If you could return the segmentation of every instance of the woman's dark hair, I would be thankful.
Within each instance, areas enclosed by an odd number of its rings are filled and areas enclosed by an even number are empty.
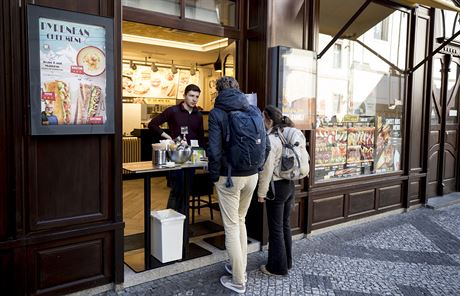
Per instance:
[[[224,76],[220,78],[219,78],[216,83],[216,90],[219,92],[225,89],[238,89],[239,91],[239,85],[235,78],[234,78],[230,76]]]
[[[271,105],[270,105],[265,108],[263,112],[265,116],[273,121],[273,127],[274,129],[279,128],[290,127],[294,127],[294,124],[290,118],[282,114],[281,110]]]
[[[197,85],[193,84],[188,84],[190,85],[187,85],[184,91],[184,95],[187,95],[189,91],[195,91],[201,93],[201,91],[199,87]]]

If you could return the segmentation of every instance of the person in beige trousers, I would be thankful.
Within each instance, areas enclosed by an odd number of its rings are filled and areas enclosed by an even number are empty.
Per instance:
[[[244,293],[246,289],[247,241],[245,218],[255,189],[258,181],[258,171],[263,165],[265,153],[269,147],[266,142],[266,133],[264,128],[262,114],[256,106],[250,106],[245,96],[239,89],[237,81],[231,77],[224,76],[216,82],[216,87],[219,93],[214,106],[209,115],[208,167],[211,179],[214,183],[217,191],[223,224],[225,232],[225,244],[231,263],[224,265],[225,269],[231,276],[225,275],[220,278],[221,285],[238,293]],[[259,144],[256,149],[261,150],[256,153],[252,152],[250,159],[257,157],[263,164],[254,166],[232,165],[230,154],[234,155],[230,131],[234,125],[229,124],[234,113],[243,114],[242,116],[252,116],[250,122],[254,121],[253,129],[248,132],[256,131],[255,135],[261,135],[259,140],[250,142]],[[240,155],[246,155],[244,151]],[[258,132],[260,128],[263,132]],[[234,136],[236,132],[232,130]]]

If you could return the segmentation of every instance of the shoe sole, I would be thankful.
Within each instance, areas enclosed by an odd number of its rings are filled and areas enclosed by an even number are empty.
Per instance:
[[[235,292],[239,294],[242,294],[246,292],[246,289],[242,290],[238,290],[228,286],[226,286],[222,280],[222,279],[221,277],[220,281],[223,287],[224,287]]]

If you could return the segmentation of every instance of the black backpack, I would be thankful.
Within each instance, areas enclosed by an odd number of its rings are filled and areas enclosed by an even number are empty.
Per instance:
[[[248,109],[244,110],[239,110],[227,112],[228,119],[226,141],[226,151],[228,166],[228,171],[226,187],[232,187],[233,183],[231,179],[231,173],[232,169],[237,170],[250,170],[262,168],[265,161],[266,137],[266,133],[262,115],[260,111],[257,107],[250,105]]]

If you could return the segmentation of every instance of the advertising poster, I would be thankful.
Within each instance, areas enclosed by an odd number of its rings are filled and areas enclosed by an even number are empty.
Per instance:
[[[106,111],[106,88],[105,29],[101,27],[62,21],[45,18],[39,18],[40,76],[42,89],[41,94],[41,103],[42,125],[63,124],[67,125],[80,124],[104,124],[107,118]]]
[[[30,43],[29,50],[31,83],[32,129],[32,134],[68,134],[91,133],[108,133],[113,132],[113,118],[107,119],[113,116],[113,85],[113,70],[108,71],[108,61],[113,60],[111,47],[108,60],[107,38],[112,39],[112,24],[103,18],[75,13],[66,12],[29,5],[29,37]],[[88,24],[86,20],[96,20]],[[109,104],[108,97],[111,99]]]

